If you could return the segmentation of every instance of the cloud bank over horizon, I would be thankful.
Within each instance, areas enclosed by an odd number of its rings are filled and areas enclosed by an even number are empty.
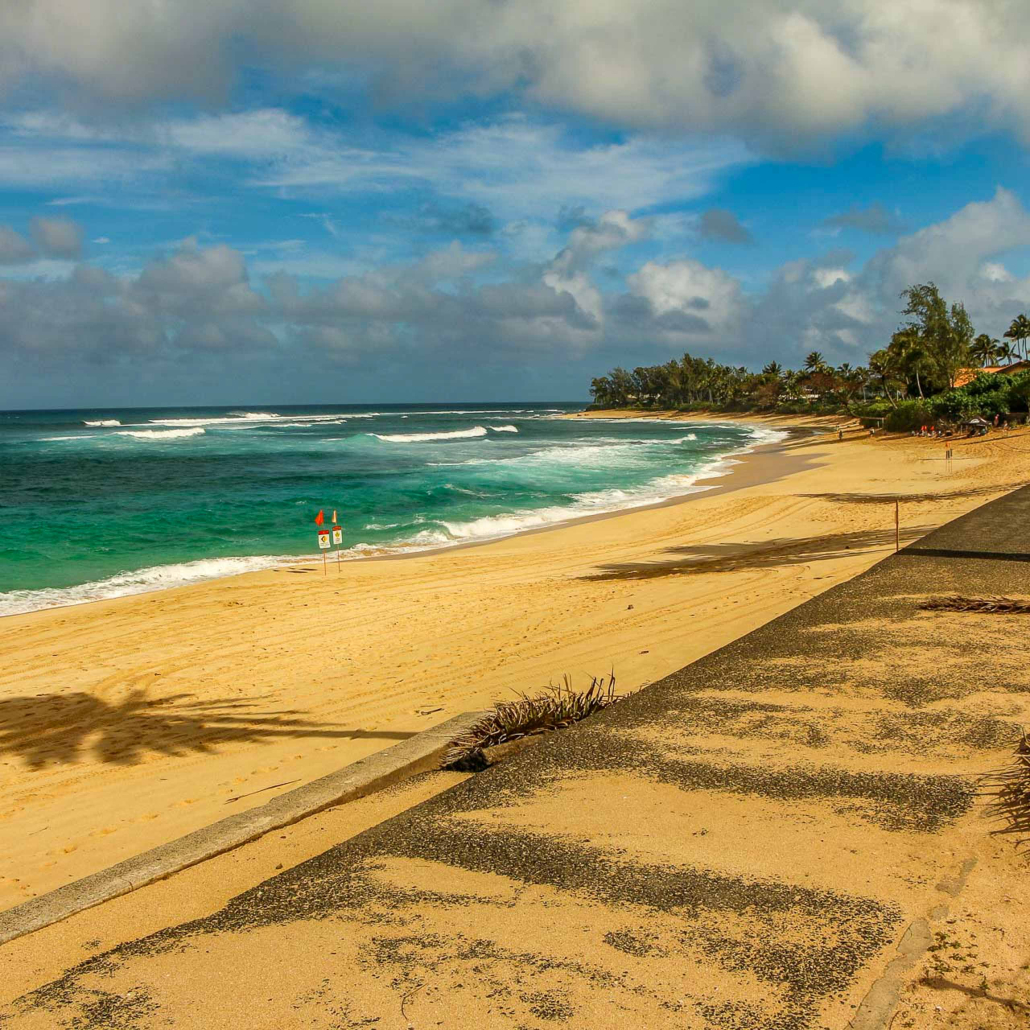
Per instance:
[[[579,365],[603,355],[619,358],[627,335],[648,341],[632,353],[655,362],[686,350],[741,362],[765,359],[786,334],[796,341],[794,356],[807,349],[822,349],[831,360],[858,363],[898,325],[898,294],[910,282],[935,279],[947,296],[963,296],[976,325],[1001,330],[1030,295],[1030,276],[1016,277],[997,255],[1030,245],[1030,214],[1010,191],[999,189],[993,198],[968,204],[945,220],[907,235],[856,267],[846,254],[789,262],[776,269],[767,284],[754,292],[728,271],[687,258],[645,262],[614,289],[599,291],[590,277],[612,253],[645,241],[655,233],[654,221],[632,218],[624,211],[607,211],[597,222],[572,228],[565,246],[547,263],[510,265],[501,279],[479,280],[479,273],[496,265],[499,255],[489,248],[467,249],[457,241],[414,262],[383,266],[312,285],[288,271],[276,271],[257,289],[245,254],[226,244],[202,245],[194,238],[147,262],[137,274],[115,276],[85,261],[50,279],[0,280],[0,348],[11,360],[12,377],[94,372],[113,384],[143,381],[187,391],[198,369],[247,367],[312,387],[326,374],[371,382],[386,372],[413,384],[442,367],[481,365],[496,374],[527,361]]]
[[[933,279],[949,299],[964,300],[978,329],[996,336],[1030,301],[1030,221],[1025,147],[1030,131],[1030,9],[1011,0],[777,0],[681,5],[658,0],[598,6],[581,0],[515,5],[453,0],[431,7],[393,0],[358,10],[303,0],[258,5],[233,0],[135,5],[33,0],[0,10],[0,407],[277,400],[584,399],[590,378],[614,364],[654,363],[688,350],[741,364],[797,363],[809,349],[858,365],[897,328],[900,290]]]

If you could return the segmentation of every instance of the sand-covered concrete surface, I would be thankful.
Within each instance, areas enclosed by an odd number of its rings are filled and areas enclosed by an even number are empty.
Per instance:
[[[1028,596],[1030,490],[1021,490],[959,519],[904,551],[645,689],[585,723],[516,752],[486,771],[450,785],[427,779],[409,787],[413,804],[375,826],[336,827],[337,844],[257,883],[239,856],[191,870],[193,892],[176,891],[175,881],[140,891],[116,918],[102,908],[7,946],[0,954],[11,971],[0,1023],[10,1028],[305,1027],[669,1027],[783,1030],[814,1028],[1025,1027],[1030,1003],[1030,940],[1025,919],[1026,858],[988,790],[1030,711],[1025,615],[926,611],[920,603],[939,594]],[[164,899],[163,919],[153,918],[151,897]],[[242,890],[223,904],[233,874]]]

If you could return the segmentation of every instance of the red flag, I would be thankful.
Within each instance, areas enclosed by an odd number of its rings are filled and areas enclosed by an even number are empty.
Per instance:
[[[316,525],[321,526],[324,522],[324,511],[320,510],[314,520]]]

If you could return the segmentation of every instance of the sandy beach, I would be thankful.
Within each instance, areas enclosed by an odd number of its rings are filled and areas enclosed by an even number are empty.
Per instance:
[[[669,504],[475,546],[398,559],[351,562],[325,576],[316,565],[256,573],[173,590],[0,619],[0,784],[0,907],[6,908],[292,788],[461,712],[569,675],[576,681],[614,671],[620,690],[633,692],[870,566],[895,548],[893,496],[900,496],[902,544],[1030,479],[1030,431],[955,442],[955,460],[949,469],[941,441],[874,437],[852,429],[840,443],[834,433],[804,434],[746,457],[712,489]],[[758,422],[826,430],[838,420],[789,419]]]

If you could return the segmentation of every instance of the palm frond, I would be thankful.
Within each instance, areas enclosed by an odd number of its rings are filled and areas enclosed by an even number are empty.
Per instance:
[[[989,789],[984,792],[993,797],[992,808],[1009,823],[1006,832],[1026,834],[1019,843],[1030,841],[1030,736],[1023,730],[1013,755],[1013,764],[1001,772],[990,777],[985,784]]]
[[[930,598],[921,603],[920,607],[927,610],[984,613],[1015,614],[1030,614],[1030,601],[1000,596],[963,597],[955,595]]]
[[[493,711],[449,744],[441,762],[441,768],[475,771],[487,767],[484,749],[532,735],[565,728],[580,720],[621,700],[615,692],[615,676],[592,678],[589,687],[581,691],[573,689],[570,677],[566,675],[561,685],[551,684],[536,695],[518,694],[514,699],[497,702]]]

